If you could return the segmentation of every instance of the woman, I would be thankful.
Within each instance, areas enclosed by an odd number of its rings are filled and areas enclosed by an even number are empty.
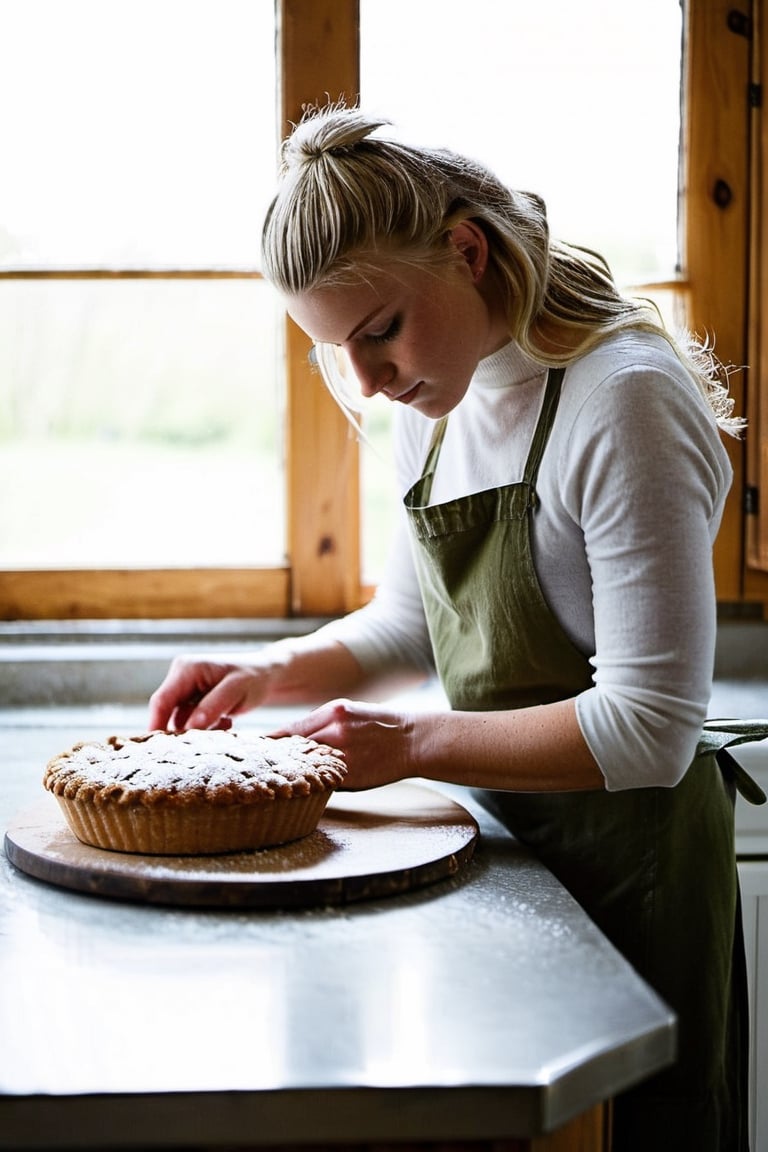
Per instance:
[[[678,1013],[680,1057],[675,1067],[616,1101],[616,1149],[745,1150],[743,961],[733,840],[733,774],[718,767],[715,751],[735,736],[714,732],[700,743],[711,686],[715,637],[715,603],[711,551],[732,474],[716,428],[739,432],[717,365],[704,348],[675,343],[650,306],[623,299],[598,256],[550,241],[543,203],[535,196],[505,189],[485,168],[451,153],[410,148],[374,135],[382,124],[357,110],[333,106],[309,113],[284,144],[282,184],[264,226],[264,272],[285,298],[288,311],[313,340],[328,384],[349,405],[335,364],[341,349],[364,398],[381,393],[395,402],[397,465],[404,510],[385,579],[371,605],[300,640],[279,641],[243,663],[179,658],[151,700],[151,727],[215,727],[260,704],[322,703],[289,729],[344,750],[352,789],[418,776],[465,785],[551,868],[634,965]],[[414,714],[374,703],[437,670],[452,709]],[[734,740],[768,732],[744,728]]]

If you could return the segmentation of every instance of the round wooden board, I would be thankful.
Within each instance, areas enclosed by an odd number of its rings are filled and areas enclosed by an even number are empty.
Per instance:
[[[397,895],[453,875],[472,857],[479,829],[474,819],[461,805],[429,788],[411,784],[394,784],[364,792],[334,794],[314,834],[277,848],[228,855],[167,857],[118,853],[87,846],[74,838],[52,795],[18,816],[5,834],[6,855],[16,867],[37,879],[93,895],[158,904],[210,907],[280,907],[317,906]]]

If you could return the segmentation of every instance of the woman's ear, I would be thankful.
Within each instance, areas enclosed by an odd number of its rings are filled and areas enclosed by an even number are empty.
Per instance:
[[[478,283],[482,278],[488,264],[488,241],[484,231],[477,223],[471,220],[465,220],[456,225],[451,231],[450,236],[455,247],[470,269],[474,282]]]

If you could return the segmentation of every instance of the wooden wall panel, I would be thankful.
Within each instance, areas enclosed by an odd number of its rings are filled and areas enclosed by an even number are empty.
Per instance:
[[[726,0],[687,0],[684,11],[686,32],[685,77],[687,87],[684,166],[685,271],[690,287],[690,325],[697,334],[714,337],[716,353],[725,364],[743,368],[747,361],[746,335],[748,226],[749,220],[749,111],[747,99],[751,50],[749,37],[734,29],[733,11],[740,9],[749,23],[749,4],[734,5]],[[735,601],[742,597],[744,565],[744,521],[742,504],[745,475],[745,444],[724,436],[734,470],[734,482],[714,554],[718,600]],[[739,415],[746,413],[746,373],[742,370],[733,373],[731,387]]]

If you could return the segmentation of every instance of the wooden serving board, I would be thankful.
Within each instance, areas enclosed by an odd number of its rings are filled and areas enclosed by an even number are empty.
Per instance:
[[[400,894],[454,875],[472,856],[478,834],[476,821],[460,804],[425,786],[398,783],[363,792],[334,794],[314,834],[279,847],[250,852],[212,856],[152,856],[105,851],[81,843],[69,829],[55,799],[51,795],[18,816],[6,832],[5,847],[9,860],[20,870],[40,880],[93,895],[158,904],[210,907],[264,908],[333,905]]]

